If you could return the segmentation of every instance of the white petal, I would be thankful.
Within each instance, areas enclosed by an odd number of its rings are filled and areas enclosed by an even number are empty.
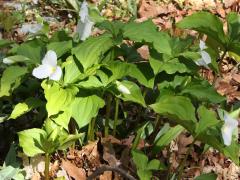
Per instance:
[[[60,67],[58,66],[57,66],[55,71],[49,76],[49,79],[57,81],[60,80],[60,79],[62,75],[62,71]]]
[[[200,40],[199,46],[201,51],[207,48],[204,41]]]
[[[222,128],[221,129],[222,135],[224,142],[225,145],[227,146],[231,145],[232,137],[234,129],[236,129],[238,126],[238,121],[234,119],[229,115],[226,113],[224,113],[224,122],[225,122]]]
[[[49,77],[52,72],[52,67],[48,65],[44,64],[42,65],[41,65],[33,69],[32,75],[39,79],[43,79]]]
[[[92,28],[94,24],[94,22],[93,22],[87,18],[84,23],[80,21],[78,23],[77,27],[77,31],[79,35],[79,38],[83,41],[91,35]]]
[[[231,145],[232,137],[232,132],[228,127],[224,126],[221,128],[222,135],[224,142],[225,145],[227,146]]]
[[[88,5],[86,1],[84,0],[82,3],[79,14],[81,22],[84,23],[89,14],[88,13]]]
[[[4,58],[3,61],[3,63],[8,64],[13,64],[14,62],[14,61],[8,58]]]
[[[204,60],[206,64],[210,64],[211,62],[211,58],[209,54],[205,51],[201,51],[200,54],[201,52],[201,56],[203,60]]]
[[[117,88],[121,93],[126,94],[131,94],[130,90],[120,82],[118,81],[117,82],[116,80]]]
[[[199,66],[203,66],[208,69],[209,68],[205,61],[201,58],[202,59],[198,59],[197,61],[194,62]]]
[[[55,51],[51,50],[49,50],[46,54],[42,61],[42,64],[46,64],[52,66],[52,67],[56,67],[57,65],[57,53],[56,55]]]

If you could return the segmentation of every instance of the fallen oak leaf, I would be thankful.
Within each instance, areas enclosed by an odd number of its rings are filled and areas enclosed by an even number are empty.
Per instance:
[[[79,168],[77,167],[69,161],[62,160],[62,167],[68,174],[70,176],[77,180],[86,180],[86,173],[84,169],[83,168]]]

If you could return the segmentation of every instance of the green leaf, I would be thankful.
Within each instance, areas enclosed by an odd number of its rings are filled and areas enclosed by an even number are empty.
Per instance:
[[[63,65],[65,69],[64,82],[66,84],[72,83],[78,80],[80,75],[82,74],[82,73],[79,68],[73,57],[74,56],[69,56],[66,61]]]
[[[35,108],[39,107],[39,106],[43,105],[43,102],[37,98],[29,97],[31,98],[26,99],[25,102],[22,103],[18,103],[14,108],[9,118],[7,119],[15,119],[24,114],[30,111]]]
[[[149,106],[156,112],[167,117],[171,120],[174,120],[181,125],[191,132],[194,132],[195,126],[195,124],[197,121],[195,117],[195,109],[191,102],[189,98],[182,96],[173,96],[168,95],[161,97],[159,101],[156,103]]]
[[[0,48],[3,48],[8,46],[14,43],[13,41],[10,41],[6,39],[0,39]]]
[[[14,66],[9,66],[11,67],[7,67],[4,71],[1,78],[0,93],[0,97],[6,96],[10,96],[13,90],[19,86],[22,76],[23,76],[27,73],[27,69],[26,67]]]
[[[138,85],[133,82],[125,80],[120,82],[122,83],[121,84],[127,88],[130,92],[130,94],[122,93],[120,93],[122,94],[118,97],[125,101],[129,101],[137,103],[145,107],[146,107],[145,101],[143,96],[141,92],[141,90]]]
[[[60,111],[64,111],[69,108],[69,106],[72,102],[78,90],[77,89],[73,87],[69,87],[64,89],[59,86],[59,84],[55,83],[54,83],[51,85],[46,84],[46,82],[45,80],[42,84],[42,86],[44,90],[45,97],[47,100],[46,108],[48,113],[48,117],[52,116],[50,115],[55,115],[59,113]]]
[[[41,41],[39,39],[35,39],[24,43],[19,46],[17,50],[17,54],[20,55],[24,56],[30,59],[30,61],[34,64],[40,64],[40,62],[44,54],[45,50],[45,44]]]
[[[149,88],[153,88],[154,84],[154,79],[155,81],[154,74],[154,73],[149,63],[147,62],[140,62],[142,63],[132,64],[131,64],[129,72],[129,76],[137,79],[139,83],[140,83],[145,86]]]
[[[149,60],[151,66],[153,70],[155,75],[159,73],[164,71],[168,74],[173,74],[177,72],[181,73],[190,72],[190,71],[186,65],[184,63],[180,62],[178,58],[174,58],[168,55],[164,54],[160,54],[155,51],[152,51],[150,55],[150,59]]]
[[[103,99],[95,95],[90,95],[92,96],[82,97],[76,97],[73,102],[72,105],[72,116],[75,120],[80,128],[84,127],[85,126],[90,122],[92,118],[96,117],[100,108],[104,107],[105,103]]]
[[[68,135],[67,138],[60,142],[60,146],[57,148],[60,150],[65,150],[69,147],[77,140],[81,138],[84,134],[76,134],[72,135]]]
[[[225,100],[226,98],[217,93],[213,86],[208,83],[210,82],[204,81],[194,81],[190,83],[189,83],[186,88],[185,87],[181,93],[182,94],[189,94],[195,97],[199,100],[202,101],[206,101],[214,103],[219,103]]]
[[[150,43],[154,41],[156,37],[157,29],[156,25],[151,21],[153,20],[149,20],[139,23],[135,22],[131,22],[125,25],[123,29],[123,34],[124,38],[127,38],[133,41],[138,42],[148,42]]]
[[[45,131],[41,129],[40,129],[32,128],[34,129],[23,130],[25,131],[18,132],[19,139],[19,143],[20,145],[23,149],[24,153],[28,156],[32,157],[38,154],[44,153],[43,150],[36,146],[35,142],[41,143],[41,136],[45,138],[47,137],[47,135]]]
[[[227,15],[228,29],[228,35],[230,39],[230,41],[234,41],[239,42],[240,38],[240,18],[239,14],[235,13],[236,12],[232,12]]]
[[[137,173],[138,177],[139,175],[140,180],[147,180],[151,179],[152,175],[152,172],[149,170],[138,170]]]
[[[68,125],[72,114],[71,110],[67,109],[64,110],[66,111],[62,111],[56,115],[51,117],[51,121],[52,120],[57,124],[63,127],[67,130],[68,130]]]
[[[217,175],[213,173],[209,173],[205,174],[202,174],[199,176],[193,179],[196,180],[216,180],[217,179]]]
[[[205,107],[204,106],[200,106],[198,109],[198,111],[199,119],[200,119],[196,129],[196,133],[197,135],[203,133],[210,128],[218,124],[220,121],[216,119],[216,115],[214,111],[209,110]]]
[[[160,160],[154,159],[152,160],[148,163],[147,168],[149,170],[165,170],[166,168],[166,166],[159,161]]]
[[[110,35],[101,35],[103,36],[95,37],[91,37],[89,38],[78,46],[72,49],[72,53],[76,56],[78,60],[82,65],[84,69],[85,70],[94,65],[94,64],[98,64],[102,58],[102,57],[106,51],[107,52],[112,46],[113,48],[113,41]]]
[[[133,158],[133,160],[137,168],[137,169],[141,170],[145,170],[147,168],[148,162],[148,157],[141,151],[136,149],[131,151]],[[140,162],[142,163],[139,163]]]
[[[177,22],[177,27],[179,28],[188,29],[192,29],[205,34],[209,36],[215,40],[222,45],[225,46],[227,41],[223,30],[223,25],[219,18],[216,16],[208,12],[198,12],[193,14],[190,16],[186,17],[181,21],[178,24]]]
[[[156,140],[154,145],[153,150],[154,153],[158,153],[165,147],[180,134],[184,129],[182,126],[178,125],[174,127],[171,127],[166,133],[161,136],[160,137],[160,138]]]
[[[60,57],[71,50],[72,46],[72,42],[70,39],[69,41],[53,42],[47,45],[47,50],[52,50],[56,52],[58,58]]]
[[[18,180],[23,180],[25,179],[22,173],[23,170],[19,169],[20,168],[15,168],[11,166],[8,166],[1,168],[0,173],[0,179],[5,180],[11,180],[9,179]]]
[[[95,76],[90,76],[86,81],[82,81],[77,84],[78,87],[83,88],[91,89],[96,88],[102,87],[105,85]]]

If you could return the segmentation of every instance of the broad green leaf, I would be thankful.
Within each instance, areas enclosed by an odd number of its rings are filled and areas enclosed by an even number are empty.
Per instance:
[[[165,170],[166,168],[166,166],[158,160],[156,159],[151,160],[148,164],[147,167],[148,170]]]
[[[42,84],[42,86],[44,90],[45,97],[47,101],[46,108],[48,113],[48,117],[52,116],[50,115],[55,115],[59,113],[61,111],[65,111],[69,107],[73,100],[78,90],[77,89],[73,87],[69,87],[64,89],[59,86],[59,84],[55,83],[51,84],[53,85],[46,84],[46,82],[45,80]]]
[[[163,53],[168,55],[172,57],[175,57],[181,53],[182,53],[187,50],[192,43],[192,38],[180,39],[181,38],[170,37],[167,33],[159,32],[158,32],[153,43],[153,47],[160,53]]]
[[[195,115],[195,109],[191,102],[189,98],[182,96],[173,96],[167,95],[162,97],[161,97],[159,101],[154,104],[150,105],[150,106],[155,112],[165,116],[169,118],[170,120],[174,120],[179,124],[181,125],[189,131],[192,132],[194,132],[195,128],[195,124],[197,121]]]
[[[233,42],[229,44],[228,51],[230,56],[234,58],[233,59],[237,61],[238,62],[240,62],[240,43],[238,42]]]
[[[156,37],[157,29],[156,25],[151,21],[153,20],[149,20],[139,23],[135,22],[131,22],[125,25],[123,29],[123,34],[124,38],[127,38],[133,41],[140,42],[148,42],[150,43],[154,41]]]
[[[161,136],[160,137],[160,138],[156,140],[153,148],[153,152],[156,153],[160,152],[164,147],[165,147],[180,134],[184,129],[182,126],[178,125],[174,127],[171,127],[166,133]]]
[[[5,159],[4,162],[3,166],[11,166],[16,168],[19,167],[20,164],[17,159],[16,149],[16,145],[13,143],[12,143]]]
[[[14,43],[13,41],[10,41],[6,39],[0,39],[0,48],[3,48],[8,46]]]
[[[72,53],[76,56],[78,60],[82,65],[85,71],[86,70],[95,64],[98,64],[102,58],[103,55],[112,47],[113,47],[113,41],[110,35],[101,35],[103,36],[95,37],[91,37],[76,47],[72,49]]]
[[[77,0],[65,0],[65,1],[69,6],[70,4],[71,9],[72,8],[77,12],[79,12],[79,4]]]
[[[208,12],[198,12],[184,18],[183,20],[178,23],[177,22],[177,27],[185,29],[192,29],[205,34],[209,36],[215,40],[222,45],[225,46],[227,41],[223,30],[223,25],[219,18],[216,16]]]
[[[125,80],[120,82],[122,83],[121,84],[127,88],[130,92],[130,94],[120,93],[122,94],[118,97],[125,101],[129,101],[134,102],[140,104],[145,107],[146,107],[145,101],[143,96],[141,92],[141,90],[138,85],[133,82]]]
[[[43,56],[45,52],[45,44],[41,41],[39,39],[35,39],[21,44],[18,48],[17,50],[17,54],[20,55],[24,56],[30,59],[30,61],[34,64],[40,64],[40,60],[41,61]]]
[[[39,106],[43,105],[43,102],[37,98],[29,97],[31,98],[26,99],[25,102],[22,103],[18,103],[14,108],[9,118],[7,119],[15,119],[24,114],[30,111],[35,108],[39,107]]]
[[[149,63],[147,62],[143,62],[141,63],[131,64],[129,72],[129,76],[137,79],[139,83],[140,83],[145,86],[149,88],[153,88],[154,84],[154,73]]]
[[[72,42],[70,39],[69,41],[53,42],[47,45],[47,50],[52,50],[56,52],[58,58],[60,57],[71,50],[72,46]]]
[[[198,109],[199,122],[196,128],[196,136],[200,135],[199,134],[203,133],[209,129],[207,128],[210,128],[216,125],[221,121],[217,120],[215,112],[207,109],[206,107],[202,106],[201,105]]]
[[[240,18],[239,14],[236,13],[236,12],[232,12],[227,15],[228,29],[228,33],[230,40],[231,41],[235,41],[239,42],[240,38]]]
[[[51,117],[51,121],[52,120],[57,124],[63,127],[67,130],[68,130],[68,125],[72,114],[70,109],[65,109],[65,111],[62,111],[56,115]]]
[[[217,179],[217,175],[213,173],[209,173],[205,174],[202,174],[199,176],[193,179],[196,180],[216,180]]]
[[[151,179],[152,175],[152,172],[149,170],[141,170],[143,169],[137,171],[137,173],[138,177],[139,175],[140,180],[147,180]]]
[[[72,105],[72,116],[75,120],[80,128],[84,127],[85,126],[90,122],[92,118],[96,117],[100,108],[104,107],[105,103],[103,99],[95,95],[90,95],[92,96],[82,97],[76,97],[73,102]]]
[[[83,135],[84,134],[75,134],[73,135],[68,135],[67,138],[60,142],[60,146],[57,148],[60,150],[65,150],[73,144],[76,140],[80,139]]]
[[[23,170],[21,170],[21,169],[10,166],[5,166],[7,167],[0,168],[0,179],[5,180],[11,180],[9,179],[18,180],[23,180],[25,179],[23,174]]]
[[[111,22],[107,20],[106,20],[102,22],[98,24],[97,23],[98,28],[103,29],[109,32],[110,33],[116,38],[122,30],[125,24],[123,22],[119,21],[113,21]]]
[[[153,51],[150,53],[150,57],[149,61],[151,66],[153,70],[155,75],[159,73],[160,72],[164,71],[168,74],[173,74],[177,72],[181,73],[190,72],[190,71],[186,65],[184,63],[180,62],[178,58],[174,58],[169,55],[165,54],[160,54],[155,51]]]
[[[82,81],[77,84],[77,86],[81,88],[85,88],[89,89],[102,87],[105,85],[103,84],[102,84],[100,80],[95,76],[90,76],[86,81]]]
[[[131,151],[133,158],[133,160],[137,168],[137,169],[142,170],[143,170],[147,169],[148,161],[148,157],[141,151],[136,149]],[[139,163],[140,162],[142,163]]]
[[[82,74],[82,73],[79,68],[73,57],[74,56],[69,56],[63,66],[64,66],[65,70],[64,81],[65,84],[72,83],[78,80],[80,75]]]
[[[158,86],[160,90],[164,88],[168,88],[172,87],[170,88],[176,89],[176,91],[180,91],[179,90],[178,88],[182,89],[183,88],[187,85],[190,80],[191,82],[191,76],[183,76],[175,75],[173,80],[172,81],[168,81],[164,80],[164,81],[158,84]]]
[[[21,78],[27,73],[27,69],[26,67],[14,66],[9,66],[11,67],[7,67],[4,71],[1,78],[0,91],[0,97],[5,96],[10,96],[10,95],[14,89],[18,87],[20,84]]]
[[[18,132],[19,139],[19,143],[20,145],[23,149],[24,153],[28,156],[32,157],[38,154],[45,153],[40,148],[36,146],[35,142],[39,142],[40,145],[41,137],[41,136],[45,138],[46,138],[47,135],[45,131],[41,129],[32,128],[34,129],[23,130],[25,131]]]
[[[194,81],[190,83],[189,83],[186,88],[185,87],[181,93],[182,94],[189,94],[195,97],[199,100],[202,101],[206,101],[214,103],[219,103],[225,100],[226,98],[217,93],[215,89],[214,89],[212,85],[211,85],[206,81]]]

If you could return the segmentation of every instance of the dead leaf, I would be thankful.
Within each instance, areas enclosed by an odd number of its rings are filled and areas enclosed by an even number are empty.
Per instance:
[[[110,171],[105,171],[101,176],[100,174],[99,180],[112,180],[112,172]]]
[[[63,160],[62,161],[62,166],[64,170],[67,170],[65,171],[69,174],[68,175],[72,177],[76,180],[85,180],[86,178],[86,173],[84,169],[83,168],[79,168],[77,167],[69,161]]]

